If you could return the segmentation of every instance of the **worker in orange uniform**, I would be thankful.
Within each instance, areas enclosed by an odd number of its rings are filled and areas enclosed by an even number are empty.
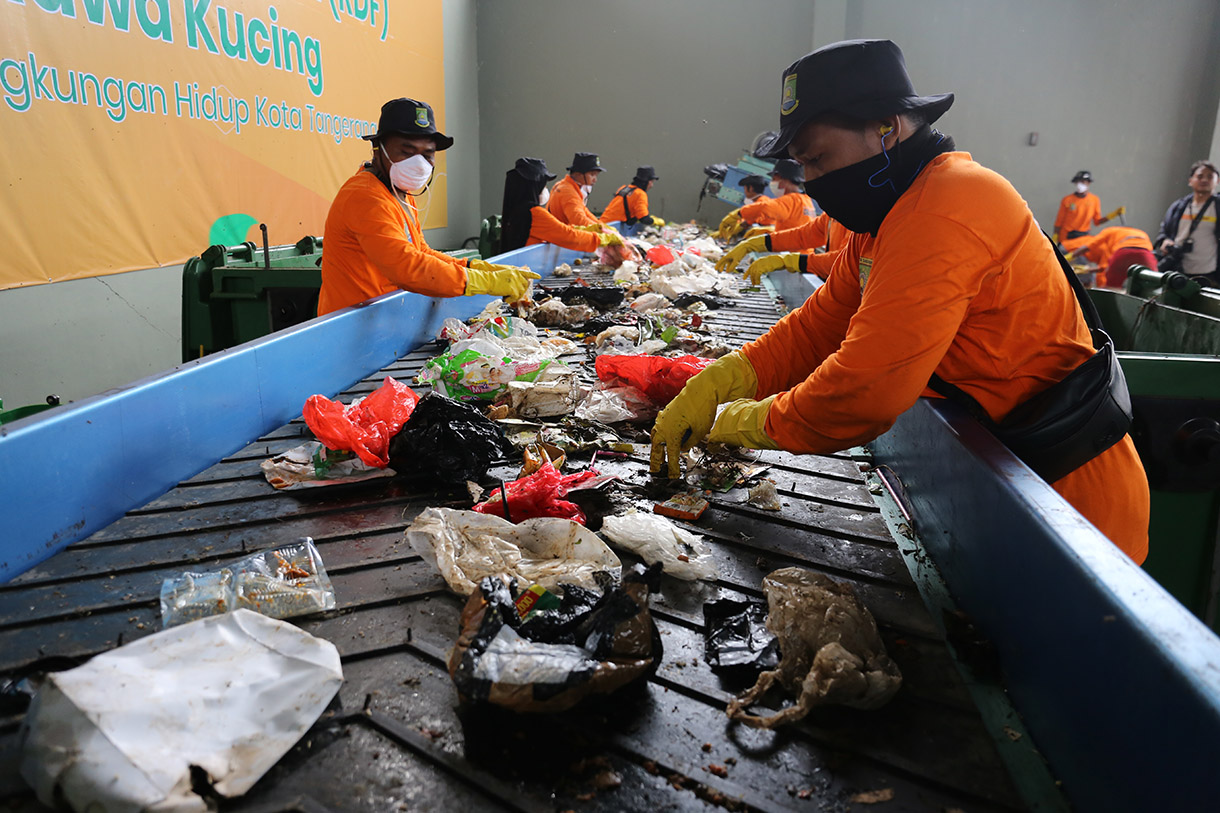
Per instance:
[[[1072,181],[1075,185],[1074,191],[1062,199],[1056,216],[1053,233],[1057,241],[1065,251],[1070,251],[1079,245],[1082,239],[1088,236],[1092,226],[1104,224],[1114,217],[1125,214],[1125,207],[1120,207],[1109,214],[1102,217],[1100,199],[1089,191],[1093,178],[1088,170],[1080,170],[1073,176]]]
[[[759,201],[765,199],[765,191],[768,185],[768,180],[765,176],[759,175],[750,175],[743,177],[739,183],[743,190],[743,207]]]
[[[622,244],[622,237],[612,229],[601,232],[592,231],[593,227],[575,227],[564,224],[544,208],[549,196],[546,184],[557,176],[550,174],[543,159],[525,157],[517,160],[515,166],[506,175],[502,208],[501,251],[510,251],[524,246],[545,242],[584,252],[593,252],[600,246]]]
[[[780,242],[816,247],[813,251],[773,254],[754,260],[744,273],[744,278],[754,285],[758,285],[763,275],[782,269],[795,273],[812,273],[825,280],[838,256],[846,246],[852,234],[848,229],[824,212],[807,223],[792,230],[793,234],[779,238]],[[742,246],[757,246],[756,251],[770,251],[775,237],[775,233],[764,235],[766,239],[758,240],[759,235],[747,234]],[[722,270],[733,271],[728,262],[721,262]],[[744,256],[744,252],[738,252],[737,257]]]
[[[586,206],[587,197],[604,169],[600,166],[598,155],[593,153],[577,152],[574,157],[572,165],[568,167],[568,174],[552,188],[547,207],[548,211],[563,223],[575,226],[595,226],[601,223]]]
[[[724,240],[730,240],[746,226],[767,222],[774,224],[775,230],[780,231],[795,228],[815,218],[816,212],[812,199],[800,189],[804,179],[800,164],[790,159],[783,159],[777,162],[771,174],[772,191],[779,197],[766,198],[732,211],[719,224],[718,236]]]
[[[830,44],[800,59],[783,73],[780,133],[762,148],[768,155],[790,154],[804,166],[807,190],[832,217],[853,232],[824,285],[764,335],[695,375],[657,418],[652,435],[652,470],[658,472],[668,459],[670,477],[679,475],[680,451],[704,440],[800,453],[834,453],[875,439],[931,388],[933,374],[973,397],[992,420],[1002,422],[1016,406],[1051,387],[1095,354],[1092,338],[1056,251],[1011,183],[954,149],[953,140],[930,127],[952,104],[953,95],[916,96],[897,45],[887,40],[860,40]],[[1056,462],[1076,466],[1050,484],[1138,564],[1147,556],[1149,487],[1129,434],[1112,430],[1118,420],[1103,432],[1068,436],[1074,447]],[[788,231],[769,236],[773,250],[806,249]],[[729,252],[734,264],[746,255],[740,246]]]
[[[640,166],[630,184],[622,186],[617,190],[600,217],[602,223],[622,222],[625,226],[633,227],[642,222],[649,225],[659,226],[664,225],[664,220],[650,214],[648,194],[658,177],[653,166]]]
[[[1156,258],[1152,250],[1152,243],[1147,233],[1139,229],[1127,227],[1110,227],[1101,230],[1098,235],[1084,237],[1068,256],[1081,255],[1099,266],[1098,276],[1102,284],[1109,287],[1122,287],[1127,277],[1128,268],[1134,264],[1144,265],[1154,271],[1158,270]]]
[[[433,110],[427,103],[407,98],[393,99],[382,106],[377,132],[363,139],[373,142],[373,158],[344,183],[332,203],[325,225],[318,311],[320,316],[399,289],[437,297],[491,294],[514,300],[522,298],[537,275],[525,269],[488,263],[482,260],[459,260],[429,247],[424,240],[414,196],[426,190],[432,173],[436,151],[448,149],[455,140],[437,131]]]

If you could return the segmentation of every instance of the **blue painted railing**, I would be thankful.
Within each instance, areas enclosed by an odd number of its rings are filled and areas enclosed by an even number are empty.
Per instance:
[[[470,318],[493,300],[485,296],[436,299],[398,291],[181,366],[130,385],[0,427],[0,504],[3,508],[3,533],[0,537],[0,583],[6,582],[68,545],[87,536],[300,414],[305,398],[317,393],[332,396],[435,337],[445,317]],[[527,247],[501,256],[497,261],[530,266],[544,275],[581,254],[546,244]]]

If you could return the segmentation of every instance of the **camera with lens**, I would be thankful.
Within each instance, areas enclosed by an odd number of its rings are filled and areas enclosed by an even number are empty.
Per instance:
[[[1158,268],[1162,271],[1180,271],[1182,262],[1184,255],[1192,251],[1194,245],[1193,238],[1188,237],[1180,244],[1175,245],[1167,249],[1164,253],[1162,257],[1158,258]]]

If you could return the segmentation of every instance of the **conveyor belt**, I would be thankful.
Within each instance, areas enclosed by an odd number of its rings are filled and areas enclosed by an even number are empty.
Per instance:
[[[719,807],[752,810],[1014,810],[1021,805],[986,731],[852,457],[764,453],[786,507],[780,513],[745,506],[743,489],[716,496],[707,514],[693,528],[710,540],[721,575],[716,586],[695,587],[668,580],[653,606],[666,649],[663,663],[649,684],[562,716],[533,717],[460,709],[444,665],[463,602],[405,542],[402,532],[427,505],[469,506],[464,494],[416,492],[397,482],[341,488],[326,494],[276,493],[264,482],[258,464],[269,455],[298,445],[310,433],[298,419],[266,436],[0,588],[0,675],[57,655],[82,659],[160,629],[157,599],[163,577],[217,564],[306,535],[314,537],[334,582],[340,608],[299,626],[334,643],[342,655],[346,679],[335,705],[252,792],[222,809],[260,811],[387,810],[680,810]],[[805,566],[853,583],[877,620],[890,653],[903,671],[905,685],[893,701],[878,712],[825,708],[779,734],[729,725],[723,709],[731,693],[703,662],[701,605],[717,595],[760,597],[761,578],[776,567]],[[736,308],[709,312],[706,320],[735,347],[764,331],[778,316],[766,294],[751,293]],[[0,802],[37,809],[17,773],[18,716],[0,717]],[[342,400],[370,391],[388,374],[407,382],[437,349],[428,346],[353,385]],[[647,447],[637,446],[637,454],[624,461],[597,461],[600,468],[641,486],[647,479]],[[892,802],[862,806],[853,795],[892,788]],[[622,781],[617,787],[601,787],[609,770]]]

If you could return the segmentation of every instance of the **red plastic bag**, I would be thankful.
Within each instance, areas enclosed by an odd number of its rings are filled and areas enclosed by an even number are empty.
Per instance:
[[[387,376],[380,387],[357,404],[346,407],[321,395],[308,397],[303,409],[303,418],[317,439],[327,448],[354,452],[367,465],[383,468],[389,464],[389,441],[408,420],[420,398],[410,387]]]
[[[487,500],[474,506],[473,511],[506,518],[515,523],[537,517],[555,517],[569,519],[583,525],[587,519],[577,504],[561,499],[573,486],[597,476],[598,472],[591,469],[568,475],[562,475],[548,460],[535,473],[505,484],[508,507],[508,516],[504,511],[504,501],[500,489],[496,488]]]
[[[646,254],[647,259],[654,265],[659,266],[668,265],[676,260],[677,256],[670,247],[663,245],[658,245],[649,249]]]
[[[641,389],[658,406],[665,406],[675,397],[689,379],[710,364],[714,360],[687,355],[674,358],[642,355],[603,355],[596,358],[595,367],[598,378],[609,386],[619,382]]]

